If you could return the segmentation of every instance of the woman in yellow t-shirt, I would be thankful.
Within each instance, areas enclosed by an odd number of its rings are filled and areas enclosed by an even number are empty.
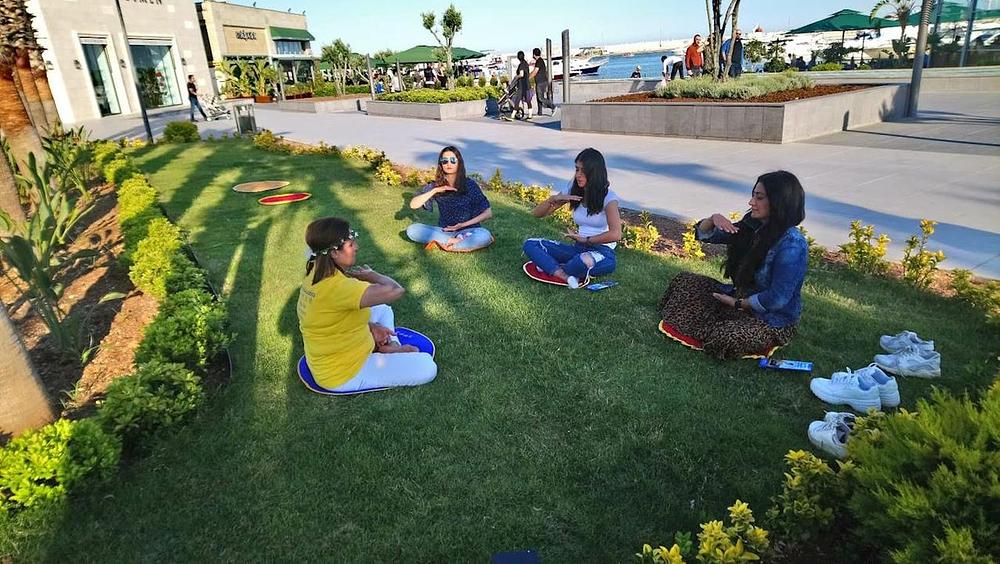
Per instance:
[[[438,368],[429,354],[419,352],[413,346],[401,346],[395,336],[393,312],[388,304],[400,299],[405,291],[396,281],[367,267],[349,270],[355,265],[358,246],[355,233],[344,219],[329,217],[314,221],[307,227],[306,241],[312,252],[300,291],[297,309],[307,362],[315,380],[321,386],[332,391],[350,393],[400,386],[417,386],[435,379]]]

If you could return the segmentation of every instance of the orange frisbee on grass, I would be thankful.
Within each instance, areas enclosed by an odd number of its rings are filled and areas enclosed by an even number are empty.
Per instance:
[[[258,200],[259,204],[269,206],[286,204],[306,200],[311,197],[311,193],[301,192],[297,192],[295,193],[282,194],[263,197]]]

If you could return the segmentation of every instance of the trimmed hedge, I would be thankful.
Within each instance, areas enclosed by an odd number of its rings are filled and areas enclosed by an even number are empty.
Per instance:
[[[139,364],[152,361],[174,362],[181,363],[191,370],[202,371],[207,367],[208,361],[221,351],[231,339],[225,329],[227,313],[225,304],[214,300],[212,296],[200,289],[188,289],[170,295],[164,300],[156,317],[146,328],[143,339],[135,352],[135,362]]]
[[[119,154],[103,167],[103,174],[106,181],[116,186],[120,186],[123,182],[139,172],[130,158],[123,154]]]
[[[452,90],[419,89],[396,93],[385,94],[377,98],[381,101],[409,102],[418,103],[444,103],[483,100],[490,98],[499,99],[502,95],[500,89],[492,86],[486,87],[465,87]]]
[[[684,80],[674,80],[656,88],[654,96],[664,98],[701,98],[724,99],[750,99],[777,92],[813,87],[811,79],[801,74],[785,72],[780,74],[744,75],[739,78],[718,82],[709,77],[701,77]]]
[[[191,142],[200,140],[200,135],[197,125],[189,121],[171,121],[166,124],[163,136],[164,141],[170,143],[174,143]]]
[[[167,294],[167,279],[173,271],[175,263],[175,258],[181,249],[181,236],[180,229],[161,216],[149,222],[146,237],[139,242],[135,252],[131,257],[132,265],[129,273],[129,277],[138,289],[160,300],[164,299]]]
[[[105,428],[121,437],[128,444],[181,421],[204,401],[204,395],[200,378],[181,364],[153,361],[140,365],[133,374],[114,381],[108,388],[106,398],[100,406],[97,417],[103,423]]]
[[[45,502],[60,500],[73,491],[81,489],[88,485],[103,482],[112,476],[120,459],[121,442],[115,435],[108,433],[94,420],[86,419],[75,421],[61,419],[35,431],[29,431],[13,439],[4,449],[0,449],[0,512],[32,507]]]

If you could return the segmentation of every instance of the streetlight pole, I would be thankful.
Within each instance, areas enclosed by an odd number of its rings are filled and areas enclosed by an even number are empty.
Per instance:
[[[120,0],[115,0],[115,4],[123,35],[125,58],[133,80],[138,101],[145,130],[149,144],[154,144],[154,140],[145,106],[139,84],[139,78],[132,59],[127,31],[121,7]]]
[[[924,62],[930,15],[933,0],[923,0],[920,18],[917,41],[911,80],[909,91],[907,109],[907,116],[912,118],[917,116],[918,104],[922,74]]]

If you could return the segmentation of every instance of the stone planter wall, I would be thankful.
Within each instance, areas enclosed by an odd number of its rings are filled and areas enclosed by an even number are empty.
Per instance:
[[[278,108],[282,110],[312,113],[323,113],[352,112],[363,111],[369,101],[368,96],[363,96],[355,98],[325,99],[321,98],[286,100],[278,102]]]
[[[410,118],[416,119],[443,120],[461,119],[485,116],[486,108],[486,100],[476,100],[441,104],[429,103],[371,101],[367,104],[368,115]]]
[[[588,102],[592,100],[641,92],[653,91],[662,78],[658,77],[645,79],[616,79],[598,80],[588,79],[584,80],[576,79],[571,81],[570,89],[571,103],[577,103]],[[562,81],[558,80],[553,83],[553,102],[562,103]]]
[[[562,108],[562,130],[632,135],[668,136],[776,143],[786,143],[836,132],[848,128],[901,118],[905,110],[907,85],[885,85],[858,91],[773,104],[707,103],[565,103]]]

